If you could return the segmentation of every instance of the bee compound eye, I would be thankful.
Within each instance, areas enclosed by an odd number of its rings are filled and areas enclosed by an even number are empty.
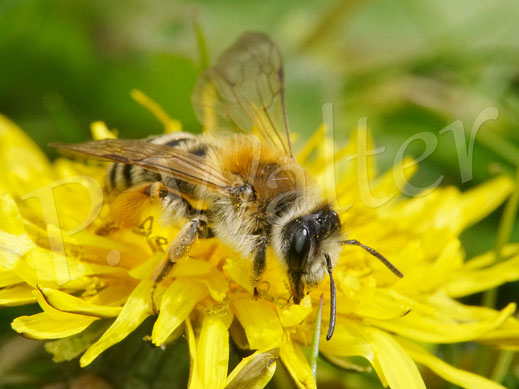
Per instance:
[[[308,231],[306,228],[302,228],[297,231],[295,236],[294,237],[294,248],[297,254],[298,253],[302,253],[308,241]]]
[[[310,249],[310,238],[308,229],[305,227],[299,227],[295,232],[293,236],[289,252],[289,265],[290,269],[295,270],[302,270],[303,265],[306,261],[307,256]]]
[[[332,219],[335,224],[339,224],[340,223],[340,219],[338,214],[336,213],[338,212],[332,211]]]

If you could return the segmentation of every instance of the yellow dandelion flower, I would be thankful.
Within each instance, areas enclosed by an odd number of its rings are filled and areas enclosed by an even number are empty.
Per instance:
[[[511,192],[512,181],[502,176],[462,194],[453,187],[442,188],[417,198],[398,197],[402,182],[394,182],[392,171],[377,177],[372,156],[363,162],[358,145],[372,142],[365,131],[360,131],[343,150],[338,151],[336,161],[337,183],[336,200],[343,210],[340,216],[351,235],[383,252],[406,276],[398,279],[365,251],[351,247],[345,248],[334,271],[337,289],[337,322],[333,338],[327,342],[321,334],[319,352],[333,363],[346,364],[349,356],[360,356],[369,361],[383,385],[393,388],[424,388],[424,382],[416,364],[425,366],[448,381],[467,388],[497,388],[501,385],[443,362],[432,353],[436,344],[475,341],[512,349],[519,346],[519,323],[513,316],[515,305],[511,304],[500,311],[462,304],[455,299],[519,278],[519,245],[505,246],[504,261],[498,263],[491,252],[467,261],[459,240],[460,232],[495,209]],[[22,131],[5,117],[0,117],[0,167],[5,173],[0,184],[0,305],[9,306],[38,302],[43,312],[14,319],[12,329],[30,338],[51,340],[46,346],[57,362],[80,357],[81,367],[91,364],[100,354],[132,333],[147,318],[155,315],[151,297],[153,288],[152,273],[163,257],[163,247],[177,235],[178,228],[158,224],[158,208],[150,203],[139,225],[130,228],[112,228],[110,214],[111,202],[99,202],[106,168],[100,164],[83,164],[62,158],[51,164]],[[316,381],[302,348],[311,344],[321,296],[325,295],[323,318],[327,318],[329,280],[312,289],[299,305],[291,304],[286,274],[273,254],[269,253],[259,298],[255,298],[250,280],[250,264],[214,238],[197,240],[187,259],[180,261],[154,293],[158,313],[148,340],[158,347],[167,347],[184,334],[188,341],[190,365],[189,388],[262,388],[271,379],[279,359],[299,388],[316,388]],[[327,143],[315,136],[304,148],[299,158],[324,186],[330,177],[325,161]],[[253,352],[229,372],[229,341]],[[368,184],[373,197],[393,199],[378,207],[369,207],[363,197]],[[95,139],[114,136],[101,122],[92,126]],[[368,177],[359,176],[358,164],[366,162]]]

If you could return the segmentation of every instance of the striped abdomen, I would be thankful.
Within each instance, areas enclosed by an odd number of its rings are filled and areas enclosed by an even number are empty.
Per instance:
[[[120,163],[113,163],[108,168],[106,180],[107,189],[111,191],[114,190],[121,191],[136,185],[149,182],[162,181],[167,185],[169,180],[157,173],[137,166]],[[178,133],[167,134],[148,138],[142,141],[167,145],[174,148],[180,148],[185,151],[188,151],[200,156],[204,156],[207,151],[207,145],[200,142],[198,138],[194,135],[189,133],[177,132]],[[183,182],[177,180],[174,185],[183,186]]]
[[[169,176],[163,176],[157,173],[138,166],[119,163],[114,163],[109,166],[107,173],[107,186],[108,190],[113,190],[117,192],[121,192],[129,188],[143,184],[151,184],[160,180],[168,189],[159,194],[161,200],[163,211],[162,219],[165,223],[175,222],[180,218],[189,218],[199,217],[205,213],[205,207],[199,200],[198,190],[195,185],[174,178]],[[200,142],[199,138],[192,134],[179,132],[149,138],[142,141],[167,145],[173,148],[179,148],[203,157],[208,152],[208,145]]]

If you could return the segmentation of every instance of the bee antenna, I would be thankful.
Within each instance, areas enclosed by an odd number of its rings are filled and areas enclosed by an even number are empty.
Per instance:
[[[363,244],[356,240],[346,240],[341,242],[342,244],[358,246],[361,247],[378,259],[392,272],[401,279],[404,276],[392,263],[376,250]]]
[[[330,317],[329,326],[326,338],[329,341],[332,337],[334,332],[336,319],[336,290],[334,280],[332,274],[332,265],[330,257],[327,253],[325,255],[327,266],[327,270],[329,274],[330,278]]]

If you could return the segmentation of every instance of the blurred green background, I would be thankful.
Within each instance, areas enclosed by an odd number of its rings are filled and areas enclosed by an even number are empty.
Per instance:
[[[284,55],[288,114],[292,130],[298,133],[300,141],[308,137],[322,121],[322,104],[334,103],[336,141],[343,145],[361,117],[366,117],[377,146],[387,147],[377,160],[381,171],[390,168],[401,145],[414,134],[426,131],[438,137],[438,147],[422,163],[413,184],[425,187],[444,174],[442,185],[452,184],[466,190],[497,174],[508,174],[515,178],[519,157],[519,2],[501,0],[429,1],[425,0],[295,1],[172,1],[0,0],[0,111],[22,127],[51,157],[55,156],[45,144],[55,141],[73,142],[90,138],[89,123],[101,119],[125,138],[138,138],[163,131],[159,122],[130,98],[130,90],[137,87],[158,102],[189,131],[201,131],[190,105],[190,94],[203,62],[195,31],[202,31],[211,60],[232,43],[244,30],[266,31],[278,45]],[[9,323],[14,316],[37,310],[36,307],[0,310],[0,385],[24,387],[65,387],[79,371],[75,362],[56,366],[40,348],[21,342],[31,352],[21,353],[20,362],[13,365],[6,356],[13,344]],[[483,124],[476,139],[473,162],[473,179],[463,184],[452,133],[440,135],[441,130],[452,123],[465,128],[468,136],[479,114],[488,107],[497,107],[500,117]],[[462,238],[469,257],[494,247],[502,208],[488,218],[465,232]],[[320,375],[333,387],[379,387],[374,375],[335,372],[323,364]],[[169,387],[154,374],[129,374],[119,380],[127,387]],[[519,288],[515,285],[506,285],[499,290],[497,308],[517,299]],[[460,347],[441,350],[449,358],[461,358],[466,350]],[[423,151],[423,143],[413,142],[407,152],[417,158]],[[517,385],[517,368],[505,377],[507,385]],[[285,387],[286,378],[280,374],[270,386]],[[519,228],[513,228],[510,240],[519,242]],[[444,382],[432,379],[430,387],[444,387]],[[482,296],[475,296],[466,302],[479,304]]]

